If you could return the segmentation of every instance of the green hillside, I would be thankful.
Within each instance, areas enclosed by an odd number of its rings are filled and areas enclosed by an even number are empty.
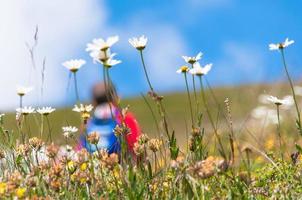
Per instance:
[[[221,87],[206,91],[208,102],[213,116],[214,116],[219,127],[224,126],[226,121],[224,117],[225,113],[225,106],[224,102],[225,98],[230,98],[232,117],[236,128],[243,123],[253,108],[258,105],[258,95],[264,93],[276,95],[275,96],[289,94],[290,92],[289,88],[283,85],[273,88],[269,85],[243,85],[236,87]],[[182,144],[189,130],[189,106],[186,93],[178,93],[172,93],[164,94],[164,104],[168,116],[170,128],[175,130],[176,134]],[[136,97],[122,100],[122,106],[124,107],[128,105],[130,106],[130,111],[134,113],[144,132],[152,136],[156,134],[157,132],[156,124],[149,108],[143,97]],[[51,132],[55,139],[60,142],[64,142],[62,135],[61,127],[63,126],[70,125],[79,126],[80,122],[78,114],[70,110],[72,108],[58,108],[56,112],[52,113],[49,117]],[[38,115],[37,115],[27,117],[29,118],[25,128],[29,130],[35,130],[35,132],[39,133],[39,128],[37,125],[40,119]],[[6,115],[4,123],[7,130],[13,130],[16,132],[15,114],[11,113]],[[147,99],[155,114],[159,121],[155,104],[148,96]],[[209,131],[211,131],[206,116],[203,122],[204,122],[205,127],[209,127]],[[49,131],[46,121],[45,123],[45,132]],[[194,95],[191,94],[192,101],[194,102]],[[198,100],[200,101],[200,95],[197,93]],[[34,117],[34,121],[30,119]]]

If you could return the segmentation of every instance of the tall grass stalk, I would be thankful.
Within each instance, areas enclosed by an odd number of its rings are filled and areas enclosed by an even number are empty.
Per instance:
[[[228,122],[230,130],[231,130],[229,134],[229,139],[231,151],[231,157],[230,159],[233,164],[235,161],[235,150],[234,143],[235,139],[233,127],[233,122],[231,113],[231,109],[229,100],[228,97],[225,101],[227,111],[228,115]]]
[[[223,157],[226,158],[225,150],[224,149],[220,136],[219,137],[217,129],[215,125],[209,109],[207,104],[204,88],[202,78],[202,76],[199,76],[199,79],[201,91],[201,97],[203,101],[205,109],[207,113],[209,119],[214,131],[214,134],[218,142],[220,148],[220,152]]]
[[[141,95],[144,100],[144,101],[146,104],[148,108],[149,109],[153,119],[155,123],[158,136],[159,138],[160,136],[160,129],[158,125],[158,121],[152,108],[146,97],[141,93]]]

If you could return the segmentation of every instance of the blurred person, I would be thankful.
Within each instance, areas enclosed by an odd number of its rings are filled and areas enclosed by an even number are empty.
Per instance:
[[[97,145],[90,144],[87,140],[84,133],[80,136],[80,142],[77,149],[86,148],[91,154],[97,150],[106,149],[110,153],[119,153],[121,148],[118,138],[114,135],[114,128],[122,122],[122,117],[120,111],[117,106],[118,102],[118,96],[115,88],[113,84],[104,85],[103,81],[94,85],[92,89],[92,103],[95,109],[93,114],[91,118],[87,124],[87,136],[96,131],[99,135],[99,140]],[[132,113],[128,112],[124,119],[125,125],[129,128],[130,132],[126,137],[128,148],[132,153],[135,141],[136,142],[138,137],[141,133],[139,125],[136,119]]]

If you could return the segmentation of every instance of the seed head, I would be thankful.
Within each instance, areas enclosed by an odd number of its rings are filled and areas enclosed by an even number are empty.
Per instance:
[[[87,139],[89,142],[90,143],[95,145],[98,144],[100,137],[98,132],[94,131],[95,132],[90,133],[87,138]]]
[[[150,139],[148,142],[149,149],[154,152],[157,152],[160,148],[161,144],[162,146],[162,141],[158,139]]]

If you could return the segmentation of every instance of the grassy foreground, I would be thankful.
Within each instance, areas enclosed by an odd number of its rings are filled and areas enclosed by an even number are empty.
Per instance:
[[[284,54],[284,49],[295,42],[286,38],[285,42],[269,45],[270,50],[275,50],[280,53],[288,82],[283,84],[263,85],[249,85],[236,87],[212,88],[207,85],[206,76],[213,64],[200,65],[201,53],[194,57],[183,56],[187,65],[181,66],[177,73],[184,78],[185,93],[167,94],[163,96],[154,89],[149,79],[147,67],[144,61],[144,52],[147,42],[147,37],[129,39],[130,44],[138,51],[149,89],[144,98],[125,99],[117,105],[122,120],[113,130],[121,148],[119,152],[109,154],[106,149],[99,149],[100,134],[96,131],[87,133],[87,123],[93,112],[92,105],[80,104],[77,75],[78,70],[85,64],[85,60],[71,60],[62,64],[70,70],[70,76],[74,81],[75,94],[77,103],[74,108],[54,109],[50,107],[39,109],[24,106],[22,101],[30,89],[22,88],[17,92],[20,99],[20,107],[15,114],[0,115],[0,199],[173,199],[302,199],[302,126],[300,113],[302,89],[295,86],[289,75]],[[111,52],[111,46],[118,41],[118,35],[107,39],[96,39],[86,47],[94,61],[102,66],[105,85],[111,84],[110,71],[111,67],[120,63]],[[126,137],[131,132],[124,121],[129,111],[135,114],[144,132],[137,139],[132,150],[128,148]],[[78,151],[72,147],[77,143],[79,133],[83,133],[89,145],[94,146],[96,150],[91,154],[84,148]],[[285,96],[281,99],[267,94]]]
[[[187,98],[185,93],[171,93],[165,95],[165,107],[169,118],[169,122],[175,131],[178,144],[182,151],[176,159],[155,158],[146,142],[146,153],[151,157],[146,157],[146,168],[139,163],[122,166],[118,164],[117,158],[103,153],[91,157],[84,150],[76,154],[71,151],[57,161],[41,164],[40,168],[36,168],[38,159],[29,155],[30,148],[35,152],[34,146],[42,145],[42,141],[30,141],[30,147],[20,146],[14,146],[20,155],[28,156],[28,160],[17,157],[16,164],[21,173],[10,168],[11,174],[9,181],[0,183],[0,194],[10,198],[7,192],[12,192],[12,196],[25,196],[33,198],[40,196],[44,196],[60,198],[84,198],[101,196],[112,199],[117,198],[135,199],[150,198],[150,199],[179,197],[184,198],[208,199],[225,197],[231,199],[243,198],[252,199],[264,199],[273,197],[296,198],[300,197],[302,190],[300,171],[302,167],[299,160],[300,156],[296,155],[295,164],[291,161],[285,163],[278,158],[278,149],[276,133],[274,124],[269,126],[259,133],[259,123],[255,126],[249,122],[251,110],[257,106],[259,95],[266,92],[275,94],[286,95],[290,89],[284,84],[277,86],[263,85],[249,85],[234,87],[215,88],[211,91],[207,89],[206,94],[211,101],[211,111],[217,118],[223,140],[223,144],[228,150],[228,133],[222,130],[227,128],[226,111],[224,100],[227,96],[231,102],[231,109],[235,132],[238,144],[235,163],[230,164],[220,156],[217,150],[217,141],[208,141],[203,157],[208,157],[202,161],[202,157],[194,155],[192,151],[188,150],[188,143],[191,132],[188,122],[189,115]],[[142,97],[123,99],[122,104],[123,108],[128,105],[137,118],[143,131],[147,133],[149,137],[158,137],[156,125],[148,106]],[[64,147],[66,140],[69,145],[75,145],[74,141],[67,141],[63,136],[61,127],[68,124],[79,127],[81,123],[79,116],[69,108],[58,110],[49,116],[54,142]],[[14,130],[9,134],[17,134],[18,131],[14,112],[6,115],[3,119],[3,130]],[[31,138],[39,136],[38,116],[29,116],[28,120],[31,121],[25,129],[32,133]],[[283,131],[287,136],[287,141],[296,140],[295,134],[288,134],[296,131],[290,122],[293,117],[289,117],[283,124],[290,124],[284,127]],[[213,138],[213,131],[207,119],[202,123],[206,131],[207,138]],[[48,145],[47,150],[41,146],[39,151],[58,153],[60,148],[55,145]],[[22,163],[26,165],[28,161],[33,171],[22,172]],[[287,160],[291,160],[289,155],[295,148],[292,144],[288,144]],[[30,173],[27,178],[22,179],[22,173]],[[92,191],[87,192],[87,184],[89,184]],[[97,169],[94,162],[99,162]],[[5,161],[0,165],[4,168]],[[160,154],[168,149],[162,149]],[[2,168],[2,173],[8,172]],[[75,192],[69,193],[70,188]],[[249,127],[245,131],[242,127]],[[3,149],[8,148],[4,144]],[[205,156],[210,153],[212,156]],[[41,181],[39,177],[44,177]]]

